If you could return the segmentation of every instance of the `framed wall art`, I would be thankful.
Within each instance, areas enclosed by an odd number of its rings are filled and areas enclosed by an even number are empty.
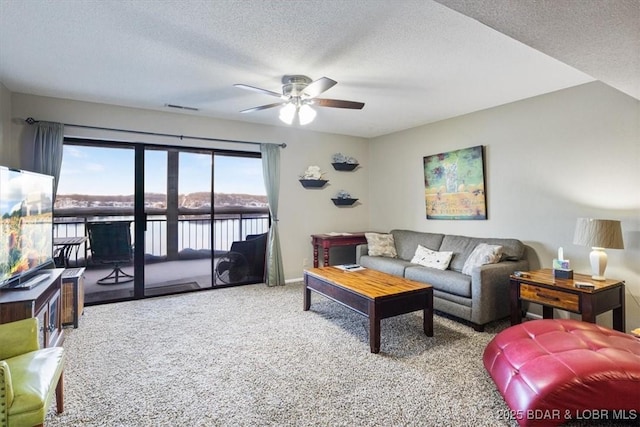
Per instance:
[[[481,220],[487,220],[487,215],[485,190],[484,167],[483,146],[472,147],[424,157],[426,219]]]

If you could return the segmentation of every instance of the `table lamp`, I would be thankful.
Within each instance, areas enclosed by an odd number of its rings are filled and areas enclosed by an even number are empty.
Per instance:
[[[599,281],[605,280],[604,274],[607,264],[607,255],[604,249],[624,249],[620,221],[585,218],[578,218],[575,231],[573,244],[593,247],[590,256],[590,262],[592,270],[592,279]]]

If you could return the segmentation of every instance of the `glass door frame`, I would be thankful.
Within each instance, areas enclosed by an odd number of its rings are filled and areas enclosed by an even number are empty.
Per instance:
[[[211,253],[209,274],[211,275],[211,287],[206,289],[232,286],[236,284],[226,285],[216,284],[216,272],[215,244],[216,238],[215,216],[216,210],[214,201],[215,185],[215,156],[223,156],[260,159],[262,155],[258,152],[250,152],[238,150],[225,150],[209,148],[176,146],[141,143],[135,143],[135,180],[134,213],[134,240],[136,244],[134,248],[134,292],[133,299],[145,298],[145,263],[147,219],[148,215],[145,211],[145,152],[149,149],[168,152],[167,169],[172,164],[178,171],[175,184],[179,184],[179,154],[184,153],[195,153],[206,154],[211,157],[210,179],[209,188],[210,192],[209,229],[209,237],[211,244]],[[169,207],[171,202],[167,199],[167,236],[169,236]],[[171,171],[167,170],[167,179],[171,181]],[[167,251],[173,244],[167,241]],[[175,214],[179,217],[180,213],[175,205],[176,210]],[[271,219],[269,214],[268,222],[271,227]],[[171,195],[167,190],[167,198]]]
[[[135,150],[134,163],[134,240],[135,244],[134,249],[134,286],[133,299],[139,299],[144,298],[145,282],[145,252],[146,248],[145,235],[147,229],[147,225],[145,209],[145,196],[144,192],[145,186],[145,155],[146,145],[138,143],[133,145]]]
[[[70,145],[102,148],[129,149],[133,150],[133,159],[134,177],[133,190],[134,194],[133,221],[134,230],[132,235],[134,244],[134,255],[133,268],[134,272],[133,295],[129,297],[103,301],[110,302],[145,298],[145,261],[146,243],[145,234],[147,227],[147,215],[145,211],[145,151],[149,149],[165,150],[169,153],[173,151],[179,154],[183,152],[204,153],[211,156],[211,166],[210,189],[211,189],[209,218],[211,222],[209,237],[211,242],[211,262],[209,272],[211,276],[212,288],[228,286],[215,286],[215,271],[216,261],[215,254],[216,229],[214,225],[216,209],[214,201],[215,179],[215,157],[218,155],[261,159],[261,153],[250,151],[168,145],[137,142],[128,142],[108,140],[101,140],[73,137],[65,137],[64,143]],[[270,215],[268,215],[269,228],[271,224]],[[171,161],[167,161],[168,168]]]

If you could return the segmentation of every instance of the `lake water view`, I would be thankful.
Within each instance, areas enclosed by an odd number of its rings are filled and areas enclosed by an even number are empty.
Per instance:
[[[203,220],[198,219],[180,220],[178,224],[178,251],[191,250],[197,251],[201,250],[228,251],[234,241],[242,240],[249,234],[260,234],[268,231],[270,218],[266,215],[261,217],[246,218],[214,219],[213,224],[209,219]],[[161,257],[167,255],[167,224],[166,219],[153,219],[147,219],[147,230],[145,234],[145,254]],[[56,223],[54,227],[54,237],[73,237],[86,235],[83,219],[77,221]],[[109,217],[91,218],[91,221],[130,221],[132,241],[135,246],[135,228],[132,216],[120,216],[118,217]],[[79,253],[83,255],[85,247],[79,247]],[[213,237],[211,234],[213,225]]]

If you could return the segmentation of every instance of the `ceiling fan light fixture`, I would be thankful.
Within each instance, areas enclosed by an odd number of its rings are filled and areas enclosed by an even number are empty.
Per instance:
[[[297,109],[295,104],[291,103],[286,103],[280,110],[279,119],[283,122],[289,125],[293,123]]]
[[[313,106],[347,109],[360,109],[364,108],[364,103],[337,99],[315,98],[338,83],[334,80],[324,77],[312,81],[309,77],[301,75],[285,75],[282,79],[282,94],[272,91],[244,84],[235,84],[236,87],[279,98],[283,101],[241,110],[241,113],[254,112],[281,106],[279,117],[281,121],[289,125],[293,124],[298,116],[297,123],[301,125],[307,125],[315,119],[317,113]]]
[[[316,112],[316,111],[307,104],[303,104],[299,109],[298,114],[300,125],[305,125],[312,122],[315,118],[317,113]]]

